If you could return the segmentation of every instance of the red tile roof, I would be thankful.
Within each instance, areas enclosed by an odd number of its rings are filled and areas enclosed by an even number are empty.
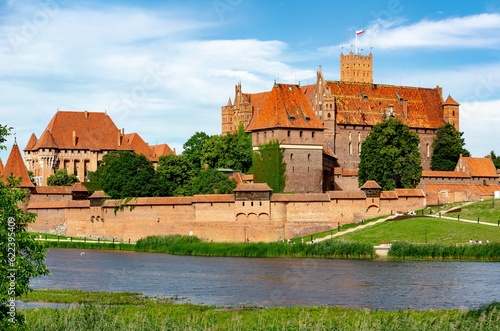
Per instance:
[[[261,112],[256,112],[247,128],[248,131],[271,128],[292,128],[315,129],[324,129],[323,125],[316,116],[311,106],[299,86],[286,84],[275,84],[270,93],[269,97],[262,108]]]
[[[194,195],[193,198],[193,202],[200,203],[210,203],[215,202],[213,203],[222,202],[228,202],[230,203],[235,201],[235,197],[234,194],[208,194],[204,195]]]
[[[456,170],[460,170],[460,165],[462,161],[466,168],[461,170],[470,172],[471,177],[498,177],[496,169],[491,159],[487,157],[483,158],[465,157],[461,157],[458,162]]]
[[[271,197],[271,201],[274,202],[278,202],[282,201],[289,202],[329,202],[330,198],[328,194],[322,193],[312,193],[308,194],[273,194]]]
[[[77,182],[70,188],[72,188],[72,192],[88,192],[88,190],[86,186],[82,183],[81,182]]]
[[[37,138],[35,134],[33,133],[32,133],[24,150],[32,150],[34,146],[35,146],[37,142]]]
[[[445,124],[442,113],[442,99],[439,88],[434,89],[377,84],[334,81],[327,81],[326,86],[335,99],[337,123],[342,124],[349,124],[372,125],[379,123],[385,111],[388,115],[388,111],[391,106],[397,118],[411,127],[420,128],[436,128]]]
[[[37,186],[36,189],[36,193],[39,194],[49,194],[53,195],[57,194],[62,195],[68,195],[72,194],[72,187],[70,186]]]
[[[4,166],[2,161],[0,157],[0,176],[3,172]]]
[[[136,198],[129,201],[124,205],[129,206],[138,206],[161,205],[185,205],[192,204],[193,200],[193,197],[142,197],[140,198]],[[102,207],[109,207],[113,208],[117,206],[121,206],[126,200],[106,200]]]
[[[423,189],[426,193],[433,192],[446,191],[455,192],[474,191],[484,195],[492,195],[496,191],[500,191],[500,185],[483,185],[461,184],[425,184]]]
[[[108,115],[102,112],[72,111],[58,111],[49,123],[46,129],[36,144],[30,150],[37,150],[43,148],[72,149],[81,149],[94,151],[109,150],[132,150],[132,148],[124,138],[121,133]]]
[[[396,191],[382,191],[380,195],[380,199],[398,199],[398,195],[397,195]]]
[[[398,197],[425,197],[425,193],[420,189],[395,189],[396,193],[397,193]]]
[[[422,177],[439,178],[469,178],[471,177],[467,172],[451,171],[422,171]]]
[[[382,188],[376,181],[372,180],[368,180],[359,188],[362,189],[380,189]]]
[[[449,94],[448,96],[444,103],[442,104],[445,105],[452,105],[459,106],[459,103],[454,100]]]
[[[175,154],[175,152],[166,144],[159,144],[155,145],[152,145],[150,146],[155,154],[158,159],[161,156],[169,155],[171,154]]]
[[[19,186],[25,188],[34,188],[35,186],[31,181],[29,177],[27,169],[25,165],[18,146],[16,142],[15,142],[12,148],[6,163],[4,167],[2,172],[4,184],[7,178],[11,175],[17,178],[21,178],[21,182]]]
[[[267,192],[271,192],[272,190],[268,185],[267,183],[243,183],[239,185],[232,191],[237,192],[245,192],[254,191]]]

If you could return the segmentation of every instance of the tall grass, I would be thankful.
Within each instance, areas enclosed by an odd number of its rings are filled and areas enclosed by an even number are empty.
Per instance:
[[[407,331],[426,330],[486,331],[499,330],[500,314],[500,303],[494,303],[472,311],[452,310],[440,310],[418,311],[412,310],[390,311],[374,311],[368,310],[325,307],[280,307],[261,309],[226,309],[215,307],[185,304],[178,304],[150,302],[139,306],[104,306],[86,305],[68,309],[31,309],[26,312],[26,325],[28,330],[83,330],[87,331],[98,330],[103,331],[110,330],[222,330],[234,331],[241,330],[368,330],[403,330]]]
[[[43,243],[49,248],[68,248],[91,249],[116,250],[124,250],[131,251],[135,250],[135,245],[131,244],[121,243],[117,243],[115,244],[107,242],[103,242],[99,243],[95,242],[70,241],[69,241],[47,241]]]
[[[395,242],[392,245],[388,253],[389,258],[404,259],[409,258],[413,259],[438,260],[445,260],[449,259],[458,260],[470,260],[493,261],[500,261],[500,244],[478,244],[456,245],[424,244],[414,244],[406,242]]]
[[[172,236],[152,236],[141,239],[135,245],[137,251],[166,253],[178,255],[208,256],[231,257],[315,257],[338,258],[358,258],[365,259],[374,257],[374,251],[372,245],[366,243],[362,243],[331,241],[325,241],[311,245],[301,243],[289,244],[281,242],[265,243],[217,243],[201,241],[199,238],[192,236],[185,236],[176,235]]]

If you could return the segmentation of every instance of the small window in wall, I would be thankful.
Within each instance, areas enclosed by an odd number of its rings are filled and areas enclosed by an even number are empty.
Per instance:
[[[299,137],[302,138],[303,136],[303,131],[300,131],[299,133]]]
[[[315,138],[315,132],[312,132],[312,138]]]
[[[292,152],[290,155],[290,159],[293,160],[294,155]]]
[[[243,201],[242,204],[242,206],[245,206],[245,201]]]
[[[308,154],[307,158],[308,158],[309,161],[311,157],[311,154]]]
[[[291,130],[287,131],[287,137],[290,137],[291,135],[291,131],[289,131]]]
[[[426,145],[426,156],[427,158],[430,157],[430,146],[428,142]]]

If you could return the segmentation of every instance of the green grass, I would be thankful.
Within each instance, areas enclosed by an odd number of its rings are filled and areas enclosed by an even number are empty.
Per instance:
[[[486,200],[482,201],[476,202],[475,203],[461,207],[461,210],[459,211],[443,214],[443,216],[452,217],[458,218],[458,215],[460,215],[460,219],[466,219],[470,220],[475,221],[479,218],[480,222],[486,222],[496,224],[500,221],[500,200]]]
[[[299,243],[295,244],[279,243],[274,242],[270,243],[255,242],[249,243],[225,243],[205,242],[194,236],[188,236],[173,235],[169,236],[150,236],[139,240],[135,246],[137,251],[149,252],[166,253],[178,255],[213,256],[228,257],[312,257],[365,259],[374,257],[374,253],[372,245],[361,243],[331,241],[327,240],[313,245]]]
[[[19,298],[19,300],[26,302],[45,302],[71,304],[71,303],[86,304],[115,305],[141,305],[153,299],[136,292],[102,292],[92,291],[70,290],[48,289],[43,290],[35,290]]]
[[[413,260],[417,259],[424,260],[468,260],[491,261],[500,261],[500,244],[483,244],[479,245],[475,244],[455,245],[425,244],[415,244],[404,242],[397,242],[392,244],[388,257],[395,259],[405,259],[409,258]]]
[[[83,330],[87,331],[100,330],[229,330],[372,330],[454,330],[458,331],[473,330],[486,331],[499,330],[500,314],[500,303],[492,303],[475,310],[430,310],[424,311],[408,310],[388,311],[326,307],[276,307],[268,308],[246,307],[222,307],[186,304],[175,304],[171,301],[159,301],[154,298],[145,298],[136,293],[124,293],[86,292],[76,291],[45,290],[35,291],[34,298],[39,295],[51,302],[66,303],[89,303],[68,308],[58,309],[43,308],[29,309],[18,312],[25,315],[26,330]]]
[[[362,242],[377,245],[383,242],[390,243],[396,241],[403,241],[415,243],[428,243],[448,245],[463,244],[467,244],[470,239],[475,240],[481,240],[485,243],[487,239],[492,243],[500,243],[500,228],[486,225],[469,223],[441,218],[425,218],[418,217],[401,220],[383,222],[361,230],[346,234],[336,238],[341,241],[356,242]]]
[[[81,241],[42,241],[47,248],[67,248],[90,249],[94,249],[117,250],[135,251],[135,244],[120,243],[102,242],[98,243],[97,241],[89,241],[85,242]]]

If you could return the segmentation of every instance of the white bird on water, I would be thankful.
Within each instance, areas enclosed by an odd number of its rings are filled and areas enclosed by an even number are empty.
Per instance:
[[[86,252],[81,252],[80,256],[81,255],[82,257],[85,253]]]

